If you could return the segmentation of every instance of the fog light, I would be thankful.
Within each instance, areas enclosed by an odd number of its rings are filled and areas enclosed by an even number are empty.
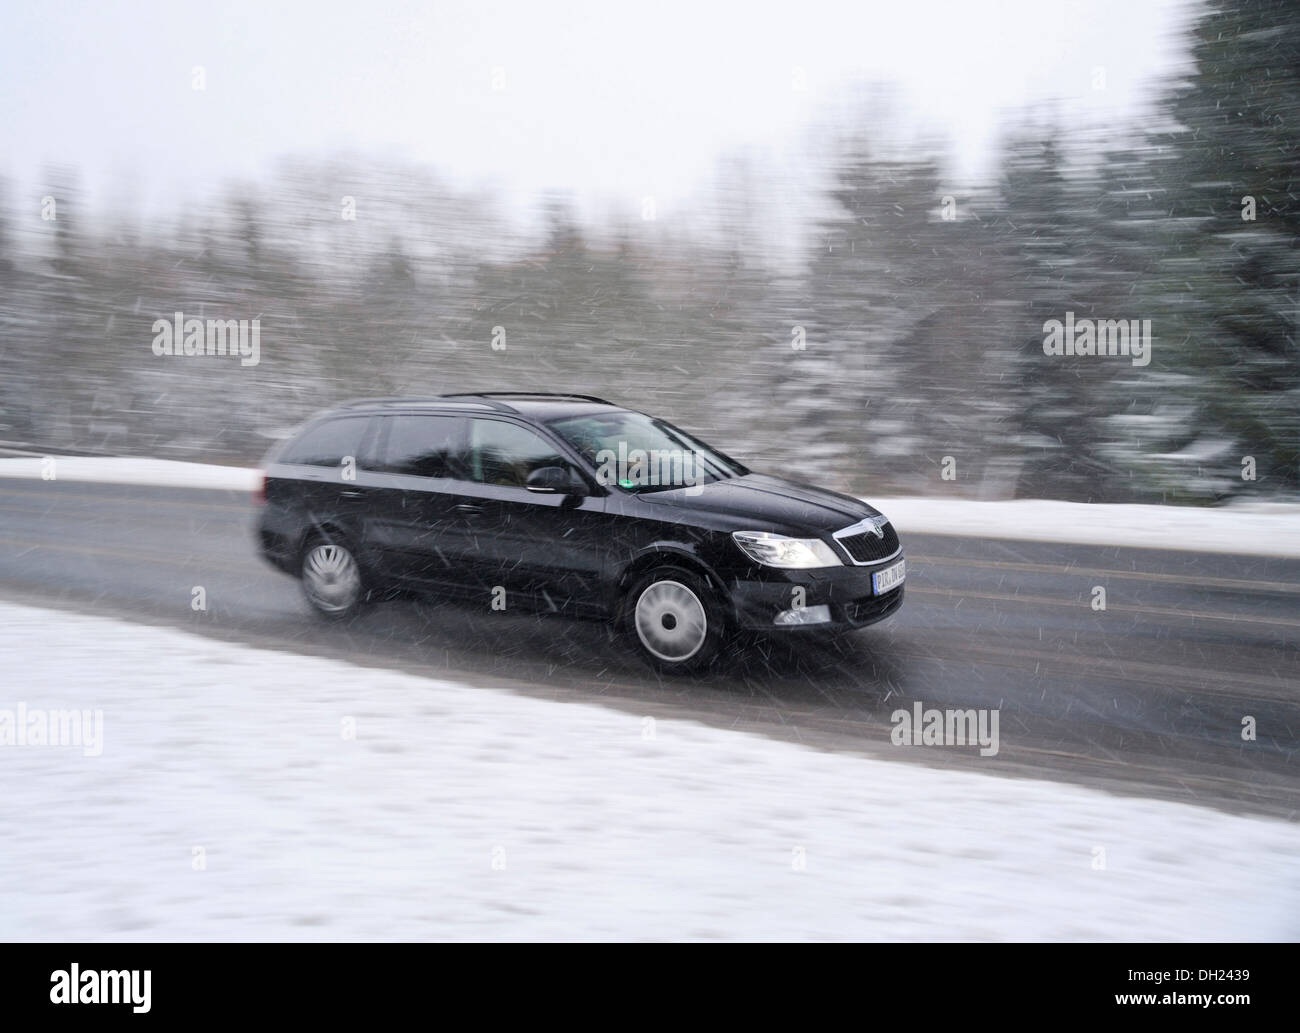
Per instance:
[[[816,605],[818,606],[805,607],[783,611],[776,616],[774,623],[780,626],[809,625],[829,622],[831,619],[829,605]]]

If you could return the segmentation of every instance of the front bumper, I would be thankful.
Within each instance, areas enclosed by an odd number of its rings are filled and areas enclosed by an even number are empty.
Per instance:
[[[891,616],[902,605],[905,583],[880,595],[873,593],[872,575],[903,560],[901,553],[884,562],[867,566],[850,566],[801,571],[763,568],[763,580],[738,578],[728,585],[735,622],[738,626],[749,630],[782,631],[846,630],[867,626]],[[795,607],[811,608],[819,606],[828,607],[830,620],[812,624],[776,624],[778,615]]]

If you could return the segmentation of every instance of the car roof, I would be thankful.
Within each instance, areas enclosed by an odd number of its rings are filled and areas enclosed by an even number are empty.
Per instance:
[[[604,411],[622,411],[622,407],[594,396],[556,393],[500,392],[458,393],[438,396],[416,397],[366,398],[345,403],[334,412],[370,412],[400,410],[412,411],[424,409],[445,411],[454,410],[510,414],[540,421]]]

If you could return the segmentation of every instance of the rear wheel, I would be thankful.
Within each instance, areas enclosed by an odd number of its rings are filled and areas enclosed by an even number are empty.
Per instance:
[[[305,598],[317,613],[330,619],[343,620],[355,615],[359,611],[365,595],[362,571],[356,557],[342,540],[315,538],[304,547],[301,568],[301,582]]]
[[[667,672],[697,671],[706,667],[716,658],[725,632],[723,612],[714,593],[703,578],[683,568],[665,566],[653,570],[636,580],[625,599],[624,622],[642,657],[657,669]]]

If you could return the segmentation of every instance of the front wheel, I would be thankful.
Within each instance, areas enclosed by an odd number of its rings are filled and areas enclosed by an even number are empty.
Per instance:
[[[626,596],[624,621],[643,658],[658,670],[671,673],[703,670],[716,658],[725,632],[723,612],[713,592],[702,578],[684,568],[660,567],[639,578]]]
[[[307,601],[317,613],[330,619],[341,620],[354,616],[360,608],[365,595],[361,568],[355,557],[345,544],[338,540],[318,539],[311,540],[304,548],[301,567],[301,584]]]

